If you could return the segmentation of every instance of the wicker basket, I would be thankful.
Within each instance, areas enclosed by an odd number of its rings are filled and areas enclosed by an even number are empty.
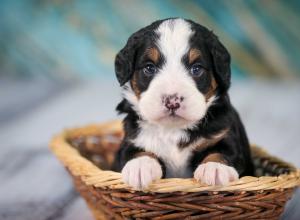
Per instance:
[[[108,170],[114,159],[115,153],[118,149],[123,134],[120,121],[115,121],[99,125],[91,125],[86,127],[67,130],[52,139],[51,148],[73,177],[76,188],[85,199],[96,219],[209,219],[277,219],[282,212],[285,204],[290,198],[295,188],[300,185],[300,172],[293,166],[279,159],[269,155],[258,147],[252,147],[252,153],[258,177],[244,177],[224,187],[216,186],[207,186],[190,179],[164,179],[154,182],[147,191],[135,191],[122,182],[120,173],[114,172]]]

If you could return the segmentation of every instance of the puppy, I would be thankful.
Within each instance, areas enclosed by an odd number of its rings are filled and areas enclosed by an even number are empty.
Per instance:
[[[118,112],[126,114],[124,125],[125,135],[116,159],[115,170],[121,171],[124,182],[136,189],[146,189],[155,179],[175,177],[182,178],[193,177],[204,184],[213,185],[225,185],[245,175],[253,175],[253,168],[247,136],[242,123],[237,113],[231,104],[227,91],[230,85],[230,55],[214,34],[206,28],[192,21],[178,18],[157,21],[133,34],[128,40],[127,44],[117,55],[115,61],[115,72],[123,92],[123,100],[117,107]]]

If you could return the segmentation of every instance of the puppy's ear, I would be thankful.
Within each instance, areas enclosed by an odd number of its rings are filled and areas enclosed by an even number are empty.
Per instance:
[[[230,55],[226,48],[224,46],[218,39],[215,35],[211,33],[211,37],[209,38],[210,42],[209,41],[210,48],[210,52],[212,57],[213,63],[213,68],[214,76],[216,79],[220,89],[223,92],[227,91],[230,86],[231,77],[230,60]]]
[[[116,76],[121,86],[122,86],[128,81],[129,81],[133,73],[134,69],[135,62],[137,49],[140,47],[142,41],[143,35],[143,31],[139,31],[135,33],[128,39],[127,43],[123,49],[116,55],[115,62],[115,68]]]

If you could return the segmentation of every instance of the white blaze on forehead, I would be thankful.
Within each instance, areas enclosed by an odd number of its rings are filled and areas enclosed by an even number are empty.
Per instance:
[[[191,28],[189,23],[182,19],[171,19],[166,21],[162,22],[156,31],[156,32],[159,36],[158,42],[157,43],[160,50],[167,60],[167,61],[176,59],[176,61],[181,60],[182,56],[188,52],[189,46],[189,40],[193,32]]]
[[[182,19],[171,19],[165,21],[157,28],[156,32],[159,36],[156,43],[158,47],[164,58],[164,63],[162,67],[155,80],[165,84],[167,87],[164,86],[165,90],[165,93],[170,93],[170,94],[179,92],[191,86],[195,86],[195,82],[193,80],[189,75],[182,61],[182,59],[188,52],[190,48],[189,44],[189,40],[193,33],[193,32],[189,23]],[[177,83],[179,79],[182,83]]]

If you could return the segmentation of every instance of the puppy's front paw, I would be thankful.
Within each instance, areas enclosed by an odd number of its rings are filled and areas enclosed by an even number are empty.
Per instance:
[[[225,165],[220,163],[214,162],[208,162],[204,164],[200,164],[197,168],[194,173],[194,178],[199,181],[208,185],[227,185],[229,182],[237,180],[239,176],[237,172],[233,167]]]
[[[146,156],[142,156],[128,161],[122,170],[122,177],[123,181],[135,189],[144,189],[146,188],[155,180],[162,178],[162,169],[160,165],[156,159]]]

